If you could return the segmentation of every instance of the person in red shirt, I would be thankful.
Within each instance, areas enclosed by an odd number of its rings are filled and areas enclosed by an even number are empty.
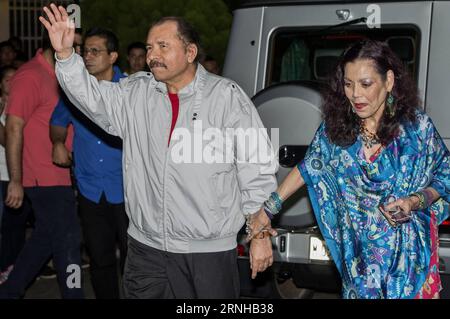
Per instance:
[[[48,40],[44,41],[44,45],[32,60],[21,67],[12,80],[9,101],[6,111],[7,116],[6,127],[6,147],[7,161],[10,178],[5,204],[13,208],[21,207],[25,198],[31,202],[35,216],[35,229],[19,255],[7,281],[0,288],[0,298],[19,298],[24,295],[26,288],[52,256],[56,270],[61,292],[63,298],[83,298],[83,292],[80,285],[80,266],[80,228],[76,210],[75,194],[72,188],[69,169],[55,166],[52,161],[52,145],[49,134],[49,119],[59,99],[58,85],[54,70],[54,53]],[[66,140],[72,141],[73,131]]]

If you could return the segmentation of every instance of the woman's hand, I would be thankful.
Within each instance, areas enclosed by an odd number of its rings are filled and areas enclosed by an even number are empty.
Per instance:
[[[393,226],[397,226],[397,225],[409,222],[412,216],[412,211],[417,207],[419,203],[419,199],[415,196],[408,196],[410,197],[401,198],[387,204],[379,206],[380,210],[387,219],[389,223]]]

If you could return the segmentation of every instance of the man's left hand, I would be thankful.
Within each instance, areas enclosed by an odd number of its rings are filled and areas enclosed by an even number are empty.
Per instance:
[[[256,278],[258,272],[263,272],[269,267],[273,264],[273,257],[271,237],[268,233],[264,233],[265,237],[264,239],[253,238],[250,245],[250,266],[252,270],[252,279]]]
[[[252,216],[250,224],[251,231],[250,238],[251,241],[250,246],[250,266],[252,270],[252,279],[256,278],[258,272],[262,272],[272,265],[273,259],[271,236],[276,236],[277,232],[271,228],[271,222],[262,208],[259,212]],[[261,229],[265,229],[262,232]]]

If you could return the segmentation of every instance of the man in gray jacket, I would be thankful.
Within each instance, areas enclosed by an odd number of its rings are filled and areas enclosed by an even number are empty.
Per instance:
[[[147,61],[152,73],[140,72],[117,83],[99,82],[87,72],[82,60],[72,49],[74,28],[64,8],[51,5],[51,9],[43,8],[49,19],[39,18],[49,32],[56,55],[58,80],[70,100],[91,119],[106,131],[123,138],[123,168],[126,210],[130,219],[129,234],[129,249],[123,282],[127,298],[235,298],[239,296],[239,280],[237,268],[236,236],[247,218],[253,236],[250,246],[252,277],[264,270],[273,263],[270,237],[260,229],[270,230],[270,220],[262,208],[263,203],[277,187],[274,175],[278,167],[274,156],[260,156],[266,154],[273,155],[272,147],[254,106],[238,85],[229,80],[209,73],[198,63],[200,47],[197,33],[183,19],[174,17],[163,18],[151,27],[147,39]]]

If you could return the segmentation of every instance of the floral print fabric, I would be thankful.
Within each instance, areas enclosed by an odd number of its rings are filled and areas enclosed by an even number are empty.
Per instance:
[[[350,147],[342,147],[332,144],[327,137],[324,123],[320,126],[303,161],[297,166],[307,185],[311,201],[318,224],[342,278],[344,298],[415,298],[429,277],[431,256],[438,246],[432,247],[431,228],[435,228],[448,217],[450,194],[450,179],[449,152],[436,130],[431,120],[425,113],[417,112],[417,123],[407,123],[400,125],[399,134],[379,155],[373,162],[368,162],[360,153],[363,144],[359,138]],[[428,187],[433,187],[442,197],[431,206],[423,211],[414,211],[411,221],[396,227],[390,226],[378,209],[380,205]]]

